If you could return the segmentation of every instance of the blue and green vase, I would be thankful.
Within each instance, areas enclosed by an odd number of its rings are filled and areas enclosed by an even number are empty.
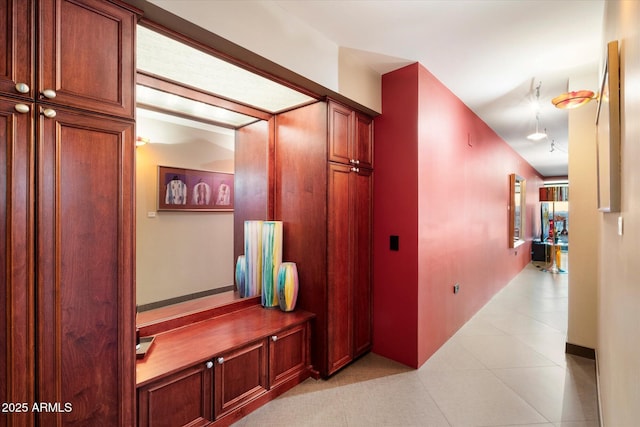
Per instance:
[[[262,282],[262,226],[264,221],[257,220],[253,221],[245,221],[244,226],[244,254],[246,262],[246,272],[245,297],[257,296],[261,294]]]
[[[278,300],[280,309],[286,312],[294,311],[297,299],[299,286],[297,267],[294,262],[285,262],[280,265],[277,278],[277,288]]]
[[[262,296],[261,300],[262,306],[267,308],[278,307],[279,303],[276,287],[279,268],[282,262],[282,253],[283,225],[282,221],[264,221],[262,228]]]
[[[247,292],[246,281],[247,271],[246,260],[244,255],[239,255],[236,263],[235,274],[235,278],[237,289],[241,298],[247,297]]]

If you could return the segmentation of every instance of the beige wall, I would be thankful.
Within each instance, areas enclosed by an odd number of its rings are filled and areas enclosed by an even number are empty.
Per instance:
[[[600,215],[597,210],[596,196],[596,148],[594,119],[597,103],[592,102],[583,107],[569,112],[569,139],[570,223],[569,278],[569,290],[567,342],[573,344],[593,349],[597,348],[597,298],[598,258],[599,221]],[[591,81],[584,83],[583,88],[596,88],[598,76],[595,69]]]
[[[640,113],[640,1],[607,1],[605,8],[605,28],[602,52],[607,41],[618,40],[620,47],[621,77],[621,183],[622,206],[620,213],[600,214],[599,294],[598,341],[597,349],[603,422],[605,427],[629,427],[638,425],[640,418],[640,216],[640,129],[639,120]],[[620,237],[617,232],[618,217],[622,217],[624,222],[624,233]]]
[[[233,152],[227,148],[233,145],[234,135],[224,135],[173,125],[169,125],[138,115],[138,133],[151,138],[152,143],[136,148],[136,274],[137,304],[142,305],[203,291],[233,285],[234,262],[233,257],[233,212],[157,212],[157,165],[225,172],[233,172]],[[155,217],[149,218],[148,213],[156,213]]]

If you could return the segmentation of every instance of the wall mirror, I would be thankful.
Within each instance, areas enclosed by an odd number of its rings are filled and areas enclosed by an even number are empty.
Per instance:
[[[525,208],[526,180],[517,174],[511,174],[510,177],[509,214],[509,248],[515,248],[526,242],[524,233],[525,227]]]
[[[137,136],[147,143],[136,148],[136,275],[137,303],[142,311],[222,292],[233,293],[235,259],[242,250],[244,219],[270,219],[271,207],[269,166],[273,117],[279,112],[316,101],[311,97],[219,59],[208,52],[178,41],[146,23],[150,27],[138,25],[137,46]],[[234,211],[228,212],[158,211],[158,166],[230,173],[234,175]]]

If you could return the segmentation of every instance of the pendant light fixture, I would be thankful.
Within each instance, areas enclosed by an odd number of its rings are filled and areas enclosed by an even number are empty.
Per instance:
[[[539,107],[540,103],[539,102],[541,81],[536,88],[536,127],[535,132],[527,136],[527,140],[528,139],[535,141],[539,141],[547,137],[547,134],[539,131]]]
[[[540,132],[539,129],[539,113],[536,113],[536,127],[535,132],[528,135],[527,138],[528,139],[535,141],[539,141],[547,137],[547,134],[544,132]]]

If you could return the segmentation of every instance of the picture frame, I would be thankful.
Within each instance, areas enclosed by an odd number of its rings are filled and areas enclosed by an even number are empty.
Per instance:
[[[164,166],[158,166],[158,211],[234,211],[234,174],[228,173],[180,168]]]
[[[601,80],[596,117],[597,174],[597,207],[600,212],[619,212],[621,208],[621,192],[620,145],[621,141],[620,126],[620,79],[618,41],[612,41],[607,44],[606,57]]]

